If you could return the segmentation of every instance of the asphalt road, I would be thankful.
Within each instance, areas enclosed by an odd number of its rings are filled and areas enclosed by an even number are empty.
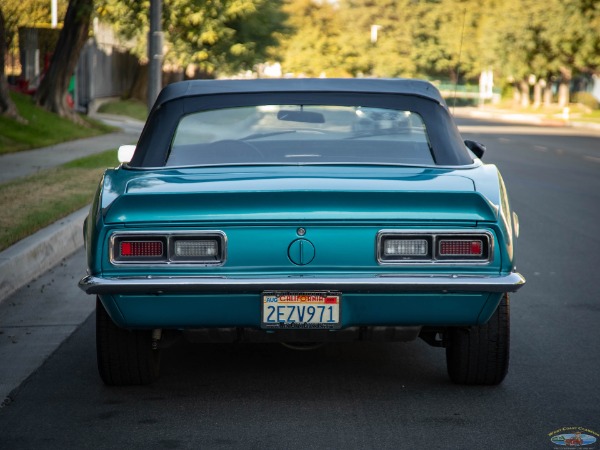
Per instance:
[[[512,297],[512,351],[509,375],[501,387],[460,387],[447,381],[443,351],[420,341],[406,344],[363,343],[326,346],[314,351],[293,351],[278,345],[179,345],[164,352],[161,379],[150,387],[109,389],[101,384],[96,371],[93,319],[86,320],[10,398],[0,412],[0,449],[127,448],[270,448],[385,449],[553,449],[549,434],[566,427],[580,427],[600,434],[600,290],[596,282],[600,275],[600,135],[585,136],[562,129],[525,127],[460,120],[465,138],[478,139],[489,147],[484,159],[499,165],[521,223],[521,236],[518,242],[518,268],[529,284]],[[41,296],[74,297],[90,306],[92,299],[70,288],[62,290],[60,284],[81,275],[72,270],[84,261],[80,252],[53,273]],[[24,294],[17,293],[11,303],[17,306]],[[24,289],[40,290],[39,283]],[[23,318],[19,329],[27,329]]]

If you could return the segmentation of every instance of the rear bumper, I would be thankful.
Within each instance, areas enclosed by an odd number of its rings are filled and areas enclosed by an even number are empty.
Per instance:
[[[125,278],[105,278],[86,276],[79,283],[79,287],[88,294],[104,295],[115,294],[182,294],[186,293],[203,294],[258,294],[264,291],[318,291],[322,290],[361,294],[387,294],[409,292],[447,293],[452,292],[479,292],[494,293],[515,292],[525,284],[524,276],[514,272],[507,275],[499,276],[460,275],[384,276],[354,277],[350,278],[334,277],[290,277],[268,278],[216,277],[147,277]]]

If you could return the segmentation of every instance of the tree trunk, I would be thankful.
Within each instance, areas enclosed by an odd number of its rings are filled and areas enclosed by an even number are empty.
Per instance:
[[[149,64],[138,63],[132,84],[128,93],[126,94],[127,98],[132,98],[140,100],[143,102],[147,101],[148,90],[148,86]]]
[[[558,92],[558,103],[561,108],[568,106],[570,99],[570,95],[569,82],[564,80],[560,82]]]
[[[516,106],[520,105],[521,99],[521,93],[518,84],[515,82],[513,85],[513,105]]]
[[[547,84],[544,89],[543,96],[543,100],[544,106],[548,107],[551,106],[552,102],[553,93],[552,92],[552,83],[547,83]]]
[[[20,116],[16,107],[9,94],[8,84],[5,75],[6,48],[5,29],[5,22],[3,13],[0,7],[0,87],[0,114],[20,121],[25,121]]]
[[[563,68],[561,70],[561,75],[562,75],[558,91],[558,102],[560,107],[563,108],[569,105],[570,98],[570,84],[572,76],[572,72],[569,69]]]
[[[52,57],[48,71],[42,80],[34,98],[38,105],[59,115],[76,121],[80,121],[77,116],[67,104],[66,97],[70,80],[74,72],[82,49],[88,37],[91,16],[93,9],[93,0],[69,0],[63,28],[61,31],[57,45]]]
[[[542,92],[544,85],[545,84],[543,80],[539,80],[534,86],[533,90],[534,94],[534,101],[533,105],[536,109],[540,108],[540,107],[542,103]]]
[[[529,84],[527,80],[523,80],[520,82],[521,100],[521,107],[525,108],[529,106],[530,104],[530,88]]]

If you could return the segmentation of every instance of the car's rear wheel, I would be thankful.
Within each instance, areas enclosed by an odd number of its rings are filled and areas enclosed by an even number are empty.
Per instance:
[[[470,385],[496,385],[501,383],[507,374],[509,362],[510,330],[509,297],[505,294],[489,322],[483,325],[466,328],[460,328],[452,329],[449,333],[449,345],[446,349],[447,370],[451,380],[456,383]]]
[[[112,320],[99,299],[96,300],[96,342],[98,369],[101,377],[105,384],[114,386],[129,385],[143,385],[151,383],[159,376],[160,354],[158,349],[153,349],[152,342],[152,330],[129,330],[118,327]]]

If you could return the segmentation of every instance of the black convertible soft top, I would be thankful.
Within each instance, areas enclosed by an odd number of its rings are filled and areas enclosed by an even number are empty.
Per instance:
[[[207,80],[193,80],[175,83],[165,87],[154,104],[136,147],[135,154],[129,164],[130,168],[156,168],[165,166],[174,134],[180,119],[188,114],[205,110],[258,105],[318,105],[365,106],[413,111],[421,116],[425,124],[435,164],[443,166],[465,166],[473,163],[472,155],[465,146],[446,104],[437,88],[427,81],[411,79],[379,79],[363,78],[331,79],[307,79]]]
[[[201,95],[279,92],[339,92],[404,94],[425,97],[444,105],[445,103],[438,89],[429,82],[424,80],[412,79],[346,78],[294,78],[292,79],[263,79],[241,80],[191,80],[170,84],[163,89],[155,103],[154,108],[158,108],[164,103],[178,98]]]

